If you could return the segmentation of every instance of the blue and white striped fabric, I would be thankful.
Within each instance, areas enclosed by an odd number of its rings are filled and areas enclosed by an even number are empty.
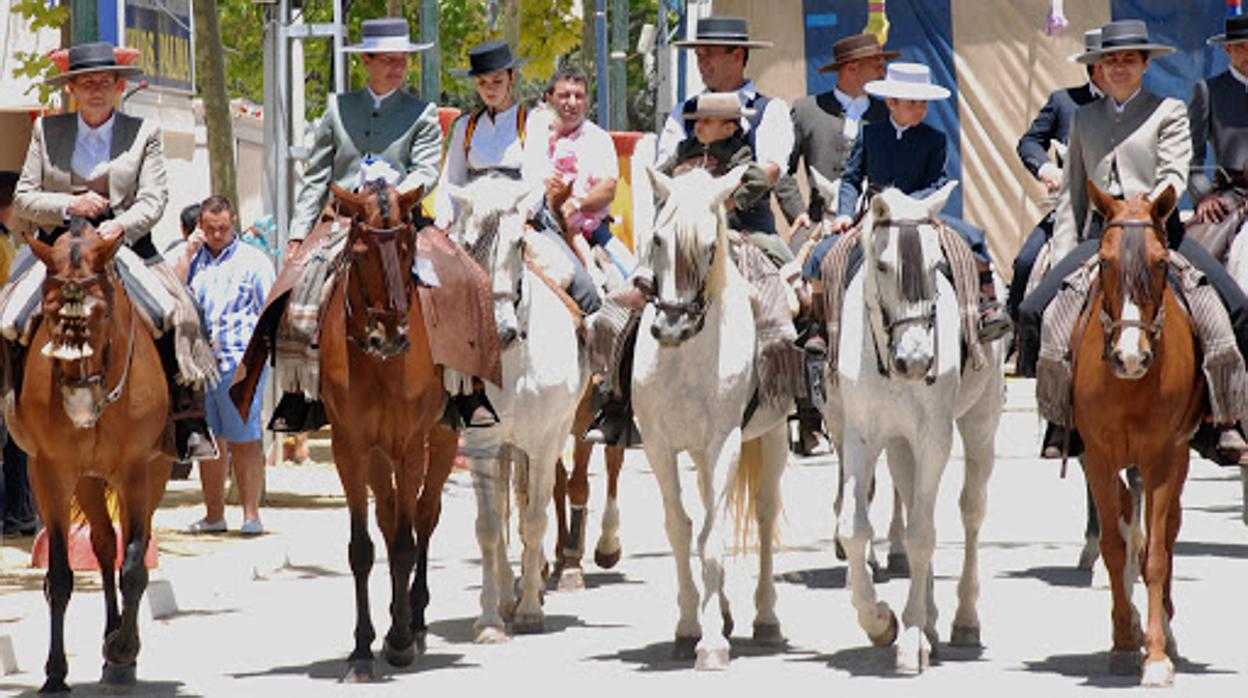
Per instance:
[[[262,252],[253,246],[241,242],[237,236],[215,259],[205,245],[196,253],[190,265],[188,277],[189,285],[202,309],[220,373],[225,376],[237,366],[252,335],[267,296],[275,280],[275,271],[272,261]]]

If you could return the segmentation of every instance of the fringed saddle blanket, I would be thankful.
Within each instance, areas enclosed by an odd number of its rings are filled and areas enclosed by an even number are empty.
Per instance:
[[[948,262],[958,306],[964,347],[973,367],[981,367],[984,362],[983,348],[978,339],[979,311],[978,307],[979,287],[978,272],[973,254],[964,240],[951,228],[937,221],[936,225],[942,250]],[[841,236],[825,256],[821,269],[821,276],[824,286],[830,384],[836,385],[842,310],[844,292],[852,278],[849,262],[851,254],[860,244],[862,232],[860,227],[855,227]]]
[[[1202,273],[1180,254],[1172,250],[1169,255],[1172,284],[1176,285],[1180,299],[1184,301],[1203,355],[1202,367],[1208,386],[1212,416],[1217,422],[1229,422],[1248,416],[1248,378],[1227,313],[1215,290]],[[1040,414],[1052,423],[1073,427],[1071,362],[1075,328],[1080,318],[1088,309],[1090,292],[1099,272],[1099,256],[1093,256],[1063,280],[1063,285],[1044,313],[1041,331],[1041,346],[1037,368],[1036,396]]]

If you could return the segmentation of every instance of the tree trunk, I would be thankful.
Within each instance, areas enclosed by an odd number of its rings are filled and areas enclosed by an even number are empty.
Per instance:
[[[512,48],[513,52],[519,53],[520,33],[520,10],[521,0],[504,0],[503,20],[504,32],[504,38]]]
[[[387,14],[388,17],[402,17],[402,11],[401,0],[386,0]]]
[[[195,24],[196,71],[203,101],[209,157],[211,194],[228,197],[237,212],[239,206],[232,125],[225,82],[224,53],[220,35],[216,0],[191,0]]]
[[[596,0],[582,0],[582,29],[581,36],[582,40],[581,49],[581,68],[589,76],[592,82],[596,73],[595,53],[596,49],[596,37],[595,22]]]

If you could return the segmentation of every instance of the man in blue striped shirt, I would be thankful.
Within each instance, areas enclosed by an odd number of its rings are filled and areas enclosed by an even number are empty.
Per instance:
[[[245,535],[257,535],[263,531],[258,510],[264,474],[263,469],[259,400],[264,390],[258,387],[248,420],[243,421],[230,399],[228,389],[256,325],[266,298],[275,280],[274,264],[262,251],[241,241],[237,233],[233,208],[226,197],[212,195],[202,203],[199,229],[189,240],[176,269],[184,276],[203,312],[221,376],[220,382],[207,393],[205,405],[209,424],[217,436],[221,459],[200,462],[200,475],[207,515],[188,529],[192,533],[218,533],[227,530],[224,514],[225,463],[232,461],[243,511],[243,521],[240,531]]]

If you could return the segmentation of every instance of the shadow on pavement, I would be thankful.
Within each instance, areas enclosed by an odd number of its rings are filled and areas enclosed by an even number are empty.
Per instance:
[[[449,653],[429,652],[418,657],[409,667],[395,667],[390,665],[381,658],[381,653],[377,652],[375,667],[377,678],[374,683],[385,683],[393,681],[395,677],[420,674],[429,671],[472,668],[479,665],[463,662],[465,655],[461,653]],[[252,672],[227,674],[233,678],[243,679],[282,675],[305,676],[311,679],[340,681],[347,675],[349,666],[345,656],[332,659],[321,660],[305,664],[283,666]]]
[[[435,621],[428,624],[429,633],[449,643],[473,643],[475,638],[474,624],[476,620],[476,616]],[[542,635],[561,633],[571,628],[606,629],[626,627],[618,624],[587,624],[576,616],[549,614],[545,616],[545,628]],[[516,637],[509,625],[508,630],[509,639]]]
[[[854,676],[864,676],[880,678],[914,678],[909,676],[895,673],[896,645],[886,647],[865,646],[845,649],[831,654],[812,654],[789,661],[812,662],[825,664],[830,668],[842,671]],[[966,663],[983,661],[984,647],[955,647],[942,643],[932,655],[930,662],[932,668],[938,667],[943,663]]]
[[[847,568],[842,565],[834,568],[821,568],[794,570],[775,575],[775,581],[790,584],[800,585],[810,589],[845,589],[847,585]]]
[[[1109,651],[1102,651],[1088,654],[1054,655],[1038,661],[1024,662],[1024,669],[1030,672],[1055,674],[1071,678],[1083,679],[1082,685],[1104,688],[1126,688],[1139,686],[1140,676],[1122,676],[1109,674]],[[1235,672],[1224,670],[1212,670],[1208,664],[1194,662],[1182,657],[1175,662],[1176,674],[1230,674]]]
[[[1072,566],[1045,566],[1018,570],[1007,571],[999,575],[998,578],[1015,579],[1034,579],[1056,587],[1083,588],[1090,588],[1092,581],[1092,570],[1079,570]]]
[[[168,681],[147,682],[140,680],[137,684],[123,691],[103,689],[98,683],[71,684],[71,695],[77,697],[116,696],[120,693],[127,696],[175,697],[180,698],[202,695],[183,691],[184,684],[180,682]],[[0,683],[0,694],[27,697],[38,696],[37,687],[26,686],[10,683]],[[41,685],[43,679],[39,678]]]
[[[1209,557],[1243,559],[1248,559],[1248,545],[1228,543],[1211,543],[1187,541],[1178,541],[1175,546],[1174,555],[1188,557]]]
[[[694,670],[694,659],[674,657],[674,641],[663,641],[636,648],[627,648],[611,654],[591,656],[590,660],[609,662],[617,661],[636,666],[636,670],[642,672],[669,672]],[[786,642],[779,645],[764,645],[747,638],[730,638],[731,649],[730,654],[732,660],[747,657],[761,657],[794,654],[795,650]]]

